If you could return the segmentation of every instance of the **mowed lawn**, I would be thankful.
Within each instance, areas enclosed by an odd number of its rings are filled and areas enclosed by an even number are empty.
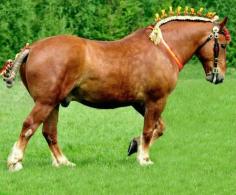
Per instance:
[[[9,173],[6,166],[6,160],[9,153],[20,132],[23,120],[28,114],[34,104],[19,80],[12,89],[6,89],[2,81],[0,85],[0,194],[192,194],[236,194],[236,74],[229,76],[223,84],[215,86],[204,80],[199,63],[193,70],[191,65],[181,73],[176,89],[170,97],[163,115],[166,125],[166,130],[164,134],[151,148],[150,155],[155,164],[149,167],[140,167],[136,160],[136,156],[127,157],[127,148],[130,140],[141,133],[144,119],[130,107],[111,110],[96,110],[74,102],[67,108],[60,108],[59,131],[59,142],[64,152],[70,160],[77,164],[77,168],[52,168],[51,159],[48,147],[41,133],[41,128],[37,130],[36,134],[31,140],[26,151],[23,163],[24,169],[17,173]]]

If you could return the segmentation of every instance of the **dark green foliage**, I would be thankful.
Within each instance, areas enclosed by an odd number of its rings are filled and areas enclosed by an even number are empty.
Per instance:
[[[236,8],[234,5],[234,0],[227,0],[226,4],[224,0],[209,1],[197,0],[130,0],[76,0],[78,1],[70,0],[20,0],[1,0],[0,7],[0,65],[7,59],[12,58],[26,42],[32,42],[45,37],[60,34],[73,34],[91,39],[108,40],[115,40],[127,35],[136,29],[146,26],[153,23],[155,13],[163,8],[168,8],[170,4],[174,7],[179,5],[183,7],[187,5],[197,8],[202,6],[218,13],[222,18],[227,15],[230,18],[229,27],[232,37],[232,42],[228,49],[228,61],[230,66],[236,66],[234,55],[236,51],[234,44],[234,40],[235,28],[233,28],[236,21]]]

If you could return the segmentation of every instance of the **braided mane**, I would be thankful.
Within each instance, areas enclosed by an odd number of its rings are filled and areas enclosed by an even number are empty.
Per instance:
[[[185,21],[212,22],[210,23],[216,22],[219,18],[216,14],[215,12],[207,12],[205,15],[203,12],[204,9],[202,8],[199,9],[199,11],[195,12],[194,8],[185,7],[184,12],[181,12],[182,8],[179,6],[176,10],[176,12],[174,12],[172,7],[169,8],[169,13],[167,14],[165,10],[162,10],[160,15],[157,12],[156,17],[156,23],[151,34],[150,33],[150,38],[156,45],[159,44],[162,38],[162,35],[160,27],[161,26],[169,22],[174,21]]]
[[[219,19],[215,12],[211,12],[203,13],[204,9],[205,8],[200,8],[199,11],[195,11],[195,9],[193,8],[189,8],[187,5],[184,10],[185,11],[182,11],[182,7],[178,6],[175,12],[174,12],[172,7],[170,5],[169,9],[169,13],[166,13],[166,10],[161,10],[161,14],[157,13],[156,14],[156,22],[160,24],[161,27],[161,25],[171,21],[179,20],[182,21],[180,20],[186,21],[184,20],[195,21],[202,21],[211,22],[215,21]]]
[[[174,21],[192,21],[207,22],[214,22],[218,20],[218,18],[216,17],[212,19],[204,17],[196,16],[171,16],[169,17],[164,19],[159,21],[158,23],[157,21],[156,25],[160,26],[159,27],[169,22]]]

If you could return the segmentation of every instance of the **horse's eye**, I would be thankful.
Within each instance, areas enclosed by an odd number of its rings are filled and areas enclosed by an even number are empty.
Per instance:
[[[221,44],[221,46],[224,50],[225,49],[227,45],[225,44]]]

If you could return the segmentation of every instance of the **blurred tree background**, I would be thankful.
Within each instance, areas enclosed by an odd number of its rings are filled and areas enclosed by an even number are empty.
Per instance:
[[[229,66],[236,66],[236,60],[234,57],[236,50],[234,46],[235,40],[236,8],[236,0],[185,0],[66,0],[0,0],[0,65],[9,58],[13,58],[16,53],[24,46],[26,42],[31,43],[39,39],[53,35],[64,34],[73,34],[91,39],[106,40],[115,40],[127,35],[138,28],[145,27],[154,22],[154,17],[156,12],[160,12],[160,9],[167,8],[171,5],[174,7],[181,6],[183,7],[188,6],[196,8],[204,7],[211,11],[215,11],[222,19],[225,15],[229,17],[228,27],[231,33],[232,41],[227,50],[227,58]]]

